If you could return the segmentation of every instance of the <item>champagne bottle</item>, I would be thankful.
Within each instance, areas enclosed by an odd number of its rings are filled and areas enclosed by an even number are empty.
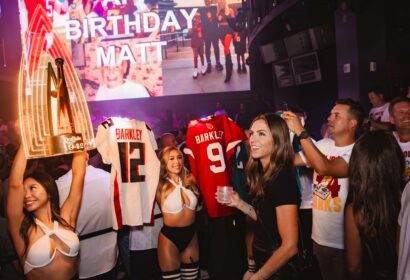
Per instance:
[[[61,58],[56,58],[55,62],[57,66],[57,77],[50,62],[48,63],[47,74],[47,88],[48,112],[50,136],[46,138],[49,154],[64,154],[83,150],[84,148],[83,138],[81,133],[76,133],[73,110],[72,111],[68,88],[64,73],[64,60]]]
[[[57,66],[57,102],[58,122],[57,120],[58,126],[58,134],[71,133],[75,133],[74,117],[71,109],[70,102],[69,94],[64,74],[64,60],[61,58],[56,58],[55,62]]]

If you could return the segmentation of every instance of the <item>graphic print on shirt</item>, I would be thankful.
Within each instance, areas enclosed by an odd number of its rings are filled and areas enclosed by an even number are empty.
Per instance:
[[[372,120],[380,122],[382,117],[384,113],[384,111],[376,111],[378,112],[372,113],[371,112],[370,117]]]
[[[315,179],[314,186],[313,204],[313,208],[320,211],[329,212],[338,212],[342,211],[341,198],[339,195],[340,189],[341,187],[339,183],[338,178],[330,176],[323,176],[317,175]]]
[[[404,179],[406,183],[410,180],[410,141],[406,142],[401,142],[400,139],[399,134],[398,136],[397,132],[393,132],[394,137],[396,138],[397,142],[399,145],[403,154],[405,161],[405,166]]]
[[[380,107],[372,108],[369,113],[369,118],[372,120],[380,122],[389,122],[389,109],[388,111],[389,105],[391,103],[386,103]]]
[[[328,212],[340,212],[342,208],[341,205],[341,198],[339,197],[340,185],[338,181],[338,178],[330,176],[317,176],[314,185],[313,208],[317,210]]]

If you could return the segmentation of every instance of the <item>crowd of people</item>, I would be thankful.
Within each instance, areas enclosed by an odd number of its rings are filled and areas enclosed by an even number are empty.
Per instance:
[[[210,224],[204,196],[197,184],[184,153],[186,130],[181,128],[179,136],[169,131],[158,138],[159,180],[152,214],[153,224],[114,230],[110,202],[110,180],[109,167],[103,164],[101,156],[97,151],[44,159],[27,160],[22,145],[14,149],[9,146],[2,159],[1,213],[0,244],[0,279],[119,279],[123,273],[130,279],[295,279],[295,271],[300,272],[301,268],[293,264],[303,255],[308,264],[299,279],[410,279],[409,247],[410,239],[410,188],[407,183],[410,176],[410,99],[404,95],[386,103],[380,90],[371,89],[368,94],[373,107],[367,120],[361,105],[350,99],[337,100],[329,115],[327,122],[328,137],[316,142],[305,128],[306,115],[300,107],[289,107],[287,111],[261,113],[252,120],[243,120],[248,139],[244,146],[248,155],[245,169],[246,191],[242,193],[240,189],[229,190],[229,200],[220,201],[216,192],[217,201],[233,210],[235,214],[229,221],[231,230],[223,233],[244,251],[226,246],[233,253],[224,272],[215,271],[213,261],[219,258],[208,249],[216,244],[210,239],[216,219]],[[214,115],[227,113],[219,104]],[[239,111],[235,121],[241,121]]]
[[[233,70],[233,64],[230,50],[232,43],[237,57],[237,72],[240,74],[248,72],[245,64],[246,42],[246,20],[241,8],[239,8],[237,14],[229,6],[226,1],[219,1],[218,5],[205,7],[202,12],[204,15],[199,12],[196,13],[193,22],[193,26],[189,30],[189,34],[194,57],[194,69],[193,78],[197,79],[200,72],[204,76],[212,71],[211,52],[211,45],[213,48],[215,63],[215,70],[222,71],[223,67],[220,61],[220,44],[222,45],[225,58],[225,68],[226,74],[224,82],[226,83],[230,81]],[[200,58],[201,66],[200,70],[198,70],[198,57]]]

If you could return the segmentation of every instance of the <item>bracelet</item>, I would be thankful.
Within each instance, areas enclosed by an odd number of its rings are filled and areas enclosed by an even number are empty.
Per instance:
[[[244,214],[248,216],[252,213],[252,212],[254,209],[252,205],[249,205],[249,207],[246,213]]]

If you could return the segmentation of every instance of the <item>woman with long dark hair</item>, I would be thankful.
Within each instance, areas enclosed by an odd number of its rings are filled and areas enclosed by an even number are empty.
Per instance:
[[[75,153],[73,159],[73,177],[69,196],[60,209],[58,190],[55,182],[47,173],[35,172],[24,177],[27,162],[22,145],[18,151],[12,166],[9,182],[9,188],[7,205],[8,227],[21,264],[24,268],[24,273],[28,279],[71,279],[77,274],[77,257],[79,249],[79,239],[75,232],[76,222],[81,203],[87,157],[87,153]]]
[[[160,156],[160,179],[157,192],[157,199],[163,214],[163,219],[164,225],[159,235],[158,248],[158,254],[159,264],[163,275],[163,279],[182,279],[197,279],[199,270],[199,266],[198,262],[199,258],[198,242],[195,223],[196,209],[199,193],[197,189],[195,181],[192,175],[188,173],[184,166],[182,153],[178,148],[170,146],[163,149]]]
[[[232,192],[232,200],[226,204],[237,208],[256,221],[253,243],[253,255],[258,271],[251,276],[250,280],[269,279],[287,279],[286,263],[298,252],[298,229],[297,214],[300,197],[293,167],[293,151],[290,140],[289,130],[284,120],[280,117],[272,113],[266,113],[254,118],[249,131],[250,156],[246,168],[247,179],[253,199],[252,206],[241,200],[237,192]]]
[[[345,210],[345,237],[347,264],[350,279],[396,279],[397,262],[396,245],[396,235],[400,205],[401,192],[403,187],[404,161],[403,154],[396,140],[389,132],[381,131],[372,131],[361,137],[356,143],[353,149],[349,164],[349,194]]]

